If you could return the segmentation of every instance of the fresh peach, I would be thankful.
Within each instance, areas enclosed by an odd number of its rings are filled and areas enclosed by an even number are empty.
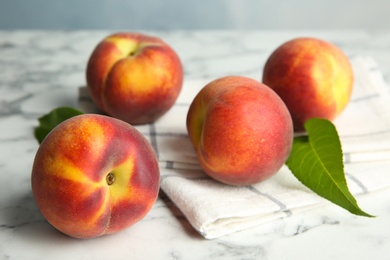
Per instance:
[[[278,95],[268,87],[255,80],[239,76],[228,76],[213,81],[206,85],[197,95],[191,103],[187,116],[187,128],[189,136],[197,153],[199,162],[206,174],[223,183],[240,186],[260,182],[274,175],[286,161],[292,147],[293,133],[292,121],[289,113],[285,105]]]
[[[48,222],[58,230],[70,236],[78,238],[91,238],[120,231],[132,225],[140,220],[149,212],[157,198],[160,177],[157,159],[153,149],[147,139],[133,127],[125,122],[108,116],[88,114],[83,114],[69,119],[61,123],[48,134],[39,147],[34,160],[31,179],[33,195],[39,209]]]
[[[348,103],[350,98],[353,86],[353,71],[348,58],[339,48],[332,44],[323,40],[314,38],[296,38],[286,42],[277,48],[269,57],[264,67],[262,82],[272,88],[282,99],[286,104],[292,116],[295,131],[302,131],[304,123],[309,119],[314,117],[332,120],[342,112]]]
[[[159,38],[137,33],[127,32],[129,33],[117,33],[106,37],[96,46],[91,55],[87,64],[86,75],[87,84],[92,98],[97,107],[107,114],[132,124],[141,124],[150,123],[156,120],[168,111],[172,106],[176,100],[181,90],[183,82],[183,70],[181,62],[177,54],[169,45]]]

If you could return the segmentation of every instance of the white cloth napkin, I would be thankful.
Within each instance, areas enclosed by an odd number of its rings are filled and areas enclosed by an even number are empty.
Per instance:
[[[203,80],[187,80],[177,101],[170,111],[155,123],[136,127],[150,140],[159,158],[161,173],[161,188],[184,214],[192,226],[205,238],[212,239],[270,221],[279,218],[287,217],[302,211],[328,203],[325,199],[318,196],[299,182],[285,165],[274,177],[254,185],[242,187],[234,187],[222,184],[206,176],[199,166],[195,152],[188,137],[185,124],[187,112],[190,104],[197,93],[209,81]],[[346,177],[351,192],[355,195],[366,193],[390,186],[390,112],[389,108],[390,100],[389,88],[385,83],[375,61],[369,57],[354,57],[352,61],[355,77],[355,85],[351,101],[345,111],[334,122],[338,129],[343,147]],[[86,88],[80,88],[79,99],[81,109],[86,112],[97,112],[90,99]]]

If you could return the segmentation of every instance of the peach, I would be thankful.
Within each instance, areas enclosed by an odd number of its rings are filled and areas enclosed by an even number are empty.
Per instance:
[[[286,42],[277,48],[269,57],[264,67],[262,82],[272,88],[282,99],[286,104],[292,116],[295,131],[302,131],[304,123],[309,119],[314,117],[332,120],[338,116],[348,104],[351,94],[353,86],[353,71],[349,60],[343,52],[336,46],[326,41],[314,38],[296,38]]]
[[[93,101],[102,111],[109,115],[127,122],[131,124],[144,124],[153,122],[159,118],[169,110],[176,100],[181,90],[183,82],[183,70],[181,62],[175,51],[166,43],[159,38],[137,33],[129,32],[125,33],[116,33],[105,38],[96,46],[91,55],[87,64],[86,75],[87,84]]]
[[[285,105],[278,95],[268,87],[257,81],[249,78],[238,76],[227,76],[210,82],[197,94],[190,106],[187,116],[187,130],[192,143],[197,153],[199,162],[206,174],[223,183],[237,186],[248,185],[262,181],[272,176],[278,171],[288,158],[292,146],[293,136],[293,130],[291,117]]]
[[[118,232],[134,224],[143,218],[151,209],[158,196],[160,175],[156,156],[153,149],[147,139],[133,127],[125,122],[108,116],[89,114],[83,114],[69,119],[61,123],[50,132],[43,141],[37,151],[33,165],[31,179],[33,195],[39,209],[48,222],[58,230],[72,237],[85,239]]]

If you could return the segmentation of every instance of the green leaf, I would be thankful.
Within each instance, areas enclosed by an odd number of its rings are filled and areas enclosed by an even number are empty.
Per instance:
[[[34,134],[39,144],[40,144],[49,132],[59,124],[67,119],[68,119],[77,115],[83,114],[84,113],[76,109],[69,107],[60,107],[53,110],[47,114],[39,118],[38,119],[39,123],[39,127],[35,128]]]
[[[309,136],[298,136],[294,138],[292,150],[286,164],[299,181],[316,193],[326,199],[356,215],[369,217],[373,217],[360,209],[354,197],[350,192],[348,188],[344,172],[343,156],[342,149],[338,133],[335,127],[329,120],[314,118],[305,122],[305,128]]]

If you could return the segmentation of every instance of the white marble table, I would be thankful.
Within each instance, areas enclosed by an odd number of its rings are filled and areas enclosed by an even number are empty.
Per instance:
[[[162,193],[151,211],[142,221],[120,233],[91,240],[76,240],[59,233],[44,220],[36,206],[31,193],[30,178],[32,163],[38,145],[33,136],[33,129],[37,124],[37,118],[51,109],[60,106],[77,106],[77,88],[85,83],[84,73],[87,60],[96,43],[111,32],[105,31],[0,31],[0,226],[0,259],[390,259],[390,188],[357,198],[360,206],[368,212],[379,217],[371,219],[354,216],[335,206],[330,205],[220,238],[212,240],[203,239],[188,223],[181,213],[166,196]],[[390,83],[390,32],[340,31],[250,31],[246,32],[230,31],[160,31],[147,33],[162,37],[177,51],[183,62],[187,79],[212,79],[222,76],[236,74],[260,79],[264,61],[275,47],[287,40],[297,36],[311,36],[323,38],[336,44],[348,55],[370,55],[376,60],[386,80]]]

